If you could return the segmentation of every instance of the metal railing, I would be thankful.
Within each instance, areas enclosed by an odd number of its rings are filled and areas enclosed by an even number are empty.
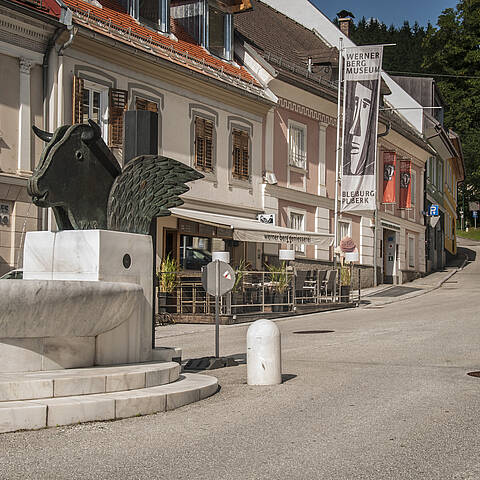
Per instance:
[[[294,312],[306,306],[341,302],[348,303],[360,301],[360,289],[353,291],[351,284],[347,286],[341,285],[340,270],[336,272],[333,279],[328,280],[328,271],[313,270],[308,272],[290,271],[283,272],[280,280],[268,271],[237,271],[237,280],[234,289],[229,293],[221,297],[221,315],[241,315],[282,312]],[[201,282],[201,273],[173,272],[165,272],[165,275],[175,276],[174,286],[168,294],[157,290],[158,296],[158,313],[164,313],[184,315],[213,315],[215,311],[215,298],[206,293]],[[361,285],[359,276],[357,285]]]

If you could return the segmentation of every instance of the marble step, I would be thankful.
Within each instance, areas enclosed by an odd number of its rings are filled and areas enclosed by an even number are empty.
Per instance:
[[[73,424],[81,422],[111,420],[150,414],[171,410],[207,398],[218,391],[218,382],[215,377],[199,374],[184,373],[180,375],[177,381],[164,385],[131,390],[127,391],[43,399],[12,402],[0,402],[0,433],[10,432],[25,429],[36,429]]]
[[[180,365],[175,362],[148,362],[131,365],[126,365],[58,370],[40,372],[8,373],[0,374],[0,402],[39,399],[114,392],[140,389],[162,385],[176,381],[180,373]]]

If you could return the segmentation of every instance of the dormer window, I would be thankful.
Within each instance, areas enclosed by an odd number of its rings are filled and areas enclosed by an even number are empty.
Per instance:
[[[221,11],[209,5],[208,10],[207,44],[206,46],[212,54],[227,60],[232,60],[232,15]]]
[[[170,33],[170,0],[133,0],[137,7],[135,10],[135,16],[140,22],[165,33]]]

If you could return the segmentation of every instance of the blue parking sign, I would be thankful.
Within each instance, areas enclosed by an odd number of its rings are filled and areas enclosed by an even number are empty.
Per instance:
[[[429,215],[432,216],[439,216],[439,206],[434,204],[432,204],[429,209]]]

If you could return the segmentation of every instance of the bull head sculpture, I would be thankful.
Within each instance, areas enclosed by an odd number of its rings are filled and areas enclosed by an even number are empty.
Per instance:
[[[44,141],[48,142],[41,156],[39,164],[28,182],[27,189],[35,205],[42,207],[52,207],[58,226],[61,230],[97,228],[107,228],[107,205],[110,190],[115,179],[121,172],[121,167],[101,137],[101,128],[94,122],[88,119],[88,124],[80,124],[59,127],[53,134],[33,127],[35,134]]]

